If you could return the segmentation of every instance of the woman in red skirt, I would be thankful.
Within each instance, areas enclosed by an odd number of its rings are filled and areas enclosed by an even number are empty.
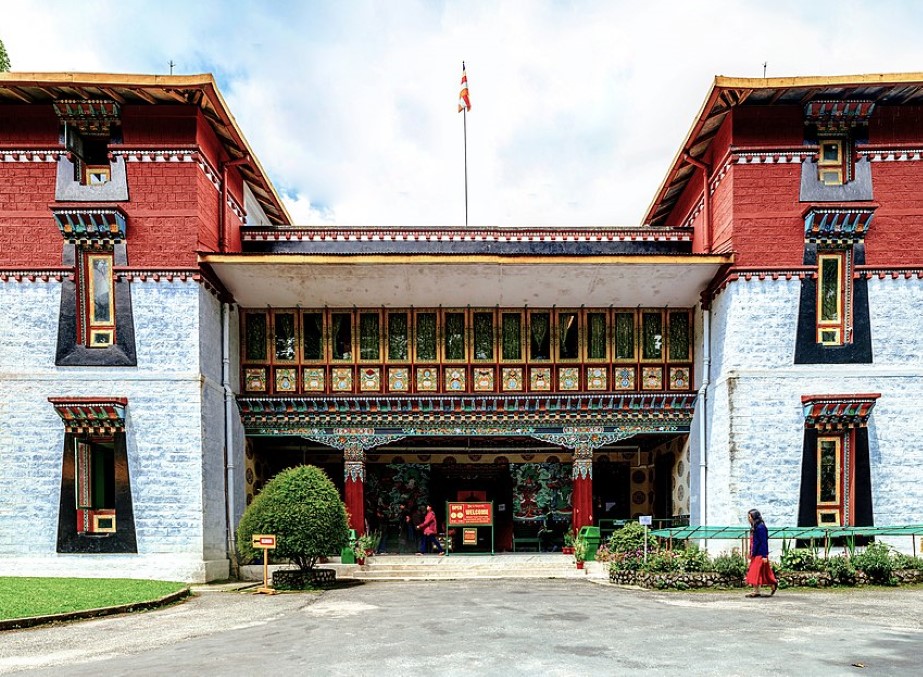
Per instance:
[[[750,565],[745,580],[747,584],[753,586],[754,591],[746,596],[751,597],[761,597],[760,588],[765,585],[771,586],[770,596],[774,595],[778,586],[777,580],[772,570],[768,557],[769,552],[768,545],[768,530],[758,510],[753,509],[748,512],[748,519],[751,525],[751,534]]]

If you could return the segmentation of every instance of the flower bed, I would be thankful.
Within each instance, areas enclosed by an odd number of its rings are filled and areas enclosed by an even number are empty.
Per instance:
[[[336,584],[336,572],[332,569],[315,568],[308,571],[303,571],[299,569],[285,569],[272,572],[272,587],[279,590],[301,590],[313,588],[329,588]]]

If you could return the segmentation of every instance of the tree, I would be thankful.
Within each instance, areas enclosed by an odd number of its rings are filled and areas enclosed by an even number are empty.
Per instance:
[[[269,482],[246,509],[237,530],[238,549],[242,557],[248,561],[260,553],[251,546],[253,534],[276,534],[276,547],[273,553],[276,557],[291,559],[303,572],[313,569],[320,557],[337,553],[348,544],[348,526],[346,509],[334,485],[321,469],[313,466],[300,466],[283,471]]]
[[[5,72],[9,71],[11,66],[8,54],[2,40],[0,40],[0,72]]]

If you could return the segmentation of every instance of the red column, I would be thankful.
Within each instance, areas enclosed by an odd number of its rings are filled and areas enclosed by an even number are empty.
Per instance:
[[[363,535],[365,526],[364,484],[365,480],[365,450],[360,446],[349,446],[344,452],[344,500],[348,514],[350,528],[356,530],[357,535]]]
[[[572,488],[573,526],[576,531],[582,527],[593,524],[592,477],[593,449],[587,445],[580,445],[574,451],[574,459],[572,469]]]

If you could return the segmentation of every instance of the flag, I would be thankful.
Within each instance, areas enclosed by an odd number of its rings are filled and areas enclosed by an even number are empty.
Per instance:
[[[464,110],[469,111],[471,110],[471,106],[468,89],[467,79],[464,62],[463,63],[461,81],[461,88],[459,96],[458,108],[458,112],[462,112]]]

